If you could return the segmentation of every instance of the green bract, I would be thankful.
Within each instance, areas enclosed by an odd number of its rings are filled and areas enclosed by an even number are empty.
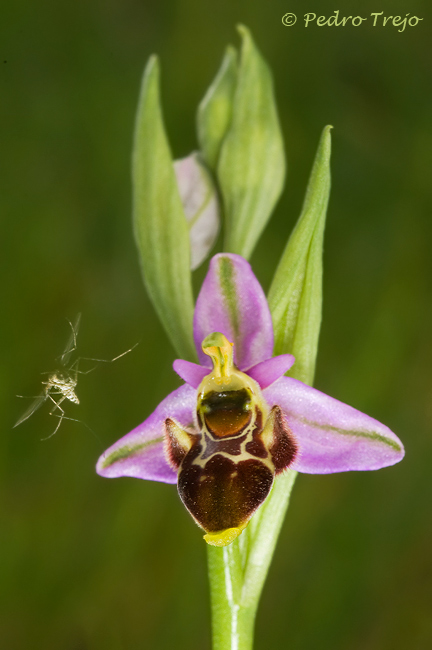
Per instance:
[[[214,80],[208,89],[198,108],[197,117],[197,124],[198,140],[204,157],[210,168],[216,171],[217,164],[222,143],[224,138],[231,123],[233,100],[237,79],[237,51],[232,47],[228,47],[220,68]]]
[[[226,222],[225,241],[224,250],[236,253],[249,258],[267,222],[283,188],[285,173],[285,159],[282,137],[276,109],[271,73],[266,63],[257,49],[248,30],[242,25],[239,29],[242,39],[242,45],[237,82],[233,99],[231,124],[222,143],[217,168],[217,175],[223,199]]]
[[[269,293],[269,303],[272,314],[275,336],[275,354],[290,353],[296,357],[295,371],[289,374],[309,384],[313,383],[315,363],[321,319],[322,299],[322,250],[325,221],[330,189],[330,178],[331,126],[327,126],[323,131],[317,151],[300,217],[290,237],[274,277]]]
[[[164,127],[160,103],[159,80],[159,65],[156,57],[151,57],[144,72],[136,120],[133,159],[133,209],[134,229],[146,288],[158,314],[178,354],[192,360],[196,356],[192,336],[193,299],[191,281],[189,231],[181,201],[173,166],[173,161]]]

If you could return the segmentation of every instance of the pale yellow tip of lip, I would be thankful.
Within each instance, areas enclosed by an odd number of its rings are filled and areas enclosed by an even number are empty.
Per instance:
[[[221,547],[226,546],[232,543],[243,531],[246,526],[240,526],[242,527],[229,528],[223,531],[215,533],[208,533],[204,536],[204,540],[210,545]]]

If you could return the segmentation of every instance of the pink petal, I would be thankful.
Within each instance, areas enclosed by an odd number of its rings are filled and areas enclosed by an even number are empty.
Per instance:
[[[291,368],[295,361],[294,355],[284,354],[266,360],[250,368],[246,371],[248,375],[258,382],[262,389],[265,389],[286,373]]]
[[[197,152],[193,152],[188,157],[174,161],[174,168],[185,215],[190,227],[191,270],[195,269],[204,261],[214,244],[219,230],[220,216],[220,211],[218,203],[216,189],[210,175]]]
[[[403,445],[394,433],[387,427],[376,420],[345,404],[292,378],[283,377],[263,392],[270,406],[277,404],[281,407],[299,444],[299,454],[291,468],[303,473],[322,474],[355,470],[373,470],[392,465],[400,461],[404,455]]]
[[[175,484],[177,480],[177,474],[168,463],[164,450],[164,421],[168,416],[174,419],[181,425],[188,428],[193,422],[193,414],[196,403],[196,390],[185,384],[167,396],[144,422],[113,445],[99,458],[96,469],[101,476],[112,478],[126,476]]]
[[[214,256],[211,261],[209,270],[203,284],[197,300],[194,318],[194,337],[200,361],[205,366],[209,366],[209,360],[201,349],[202,340],[212,332],[222,332],[234,346],[234,361],[241,370],[255,365],[271,356],[273,349],[273,330],[270,312],[264,293],[248,262],[239,255],[223,253]]]
[[[197,389],[204,377],[208,374],[210,369],[188,361],[180,359],[178,359],[173,362],[173,368],[176,373],[188,384],[194,388]]]

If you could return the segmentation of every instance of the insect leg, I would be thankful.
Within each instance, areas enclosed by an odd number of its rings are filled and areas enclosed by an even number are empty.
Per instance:
[[[64,351],[60,358],[62,365],[65,366],[68,362],[72,353],[76,350],[77,346],[77,336],[79,328],[81,318],[81,314],[79,313],[76,318],[74,324],[67,319],[71,328],[72,332],[70,337],[67,343]]]
[[[41,441],[45,441],[54,436],[58,430],[63,419],[73,421],[82,424],[89,430],[99,443],[103,446],[102,440],[89,425],[85,422],[81,420],[73,418],[63,415],[59,415],[52,413],[53,416],[59,418],[59,423],[53,433],[46,437],[41,439]]]
[[[136,348],[139,343],[137,343],[129,349],[117,356],[111,359],[101,359],[97,358],[81,357],[78,358],[77,361],[82,360],[89,360],[98,362],[103,363],[111,363],[119,359],[129,353],[134,349]],[[79,372],[83,374],[87,374],[87,373],[80,371]]]
[[[58,417],[64,418],[64,413],[65,413],[63,409],[59,405],[67,398],[64,394],[58,401],[58,402],[52,397],[51,393],[48,393],[48,396],[54,404],[55,405],[51,412],[48,414],[53,415],[55,410],[58,409],[61,413],[62,415]],[[63,394],[60,392],[56,393],[53,394]]]
[[[62,414],[58,416],[56,415],[54,416],[59,418],[59,421],[55,429],[52,434],[45,438],[42,438],[41,441],[44,441],[54,436],[58,430],[61,424],[63,419],[66,417],[65,414],[64,410],[60,407],[61,402],[63,402],[65,398],[65,396],[62,397],[57,403],[50,393],[48,393],[47,396],[55,405],[53,409],[50,413],[50,415],[53,415],[55,410],[58,409],[61,413]]]

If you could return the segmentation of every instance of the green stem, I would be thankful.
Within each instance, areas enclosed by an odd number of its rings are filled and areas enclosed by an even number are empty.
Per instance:
[[[223,548],[208,546],[208,559],[211,597],[213,650],[252,650],[253,646],[254,624],[256,611],[288,504],[291,492],[296,476],[296,472],[289,470],[276,479],[270,496],[254,516],[249,525],[242,535],[230,545]]]
[[[239,548],[238,543],[235,542],[223,548],[208,546],[208,558],[211,594],[212,622],[213,650],[252,650],[254,621],[254,611],[249,608],[241,607],[241,585],[242,581],[239,571],[241,572],[241,563],[238,558]]]

